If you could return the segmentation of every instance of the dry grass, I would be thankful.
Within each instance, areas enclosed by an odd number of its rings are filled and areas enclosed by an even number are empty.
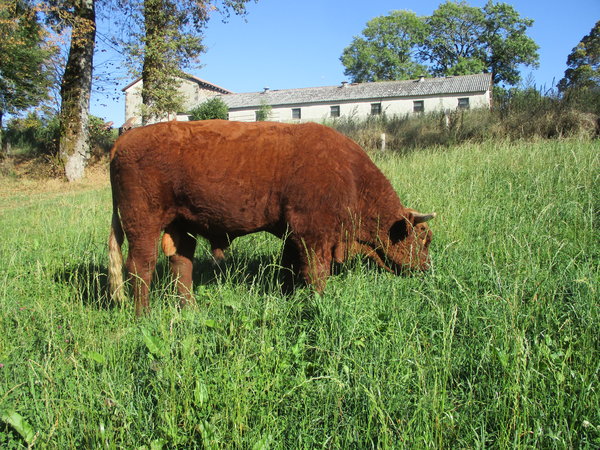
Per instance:
[[[108,160],[104,159],[87,168],[84,179],[70,184],[53,164],[43,157],[21,157],[11,156],[0,161],[0,211],[24,206],[32,201],[31,196],[37,197],[42,196],[52,197],[89,190],[95,190],[109,185]]]

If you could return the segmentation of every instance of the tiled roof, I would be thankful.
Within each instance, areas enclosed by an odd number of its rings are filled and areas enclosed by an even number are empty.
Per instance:
[[[207,89],[212,90],[220,94],[230,94],[233,92],[226,89],[202,79],[192,75],[186,74],[180,78],[195,82],[203,88]],[[137,79],[133,81],[122,89],[123,92],[127,91],[130,88],[137,83],[142,80],[142,77],[138,77]]]
[[[262,92],[229,94],[220,96],[230,109],[240,109],[258,107],[263,104],[274,106],[329,102],[337,102],[407,97],[420,97],[450,94],[462,94],[484,92],[491,88],[491,74],[481,74],[435,78],[423,78],[419,80],[385,81],[381,82],[359,83],[334,86],[295,89],[269,90]]]

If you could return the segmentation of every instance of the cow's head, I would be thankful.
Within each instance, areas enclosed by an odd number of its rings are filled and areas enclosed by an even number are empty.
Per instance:
[[[401,213],[399,219],[395,221],[389,226],[379,231],[378,236],[379,245],[368,253],[368,256],[375,260],[377,264],[389,271],[398,274],[404,272],[408,269],[419,270],[427,270],[429,266],[429,247],[432,237],[432,233],[426,222],[434,218],[436,213],[424,214],[408,209]]]

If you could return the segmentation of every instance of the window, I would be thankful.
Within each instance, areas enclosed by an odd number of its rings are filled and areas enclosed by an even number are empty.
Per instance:
[[[339,117],[340,117],[340,106],[338,105],[334,106],[331,106],[330,109],[330,116],[334,118]]]
[[[371,104],[371,115],[380,115],[381,113],[381,103],[375,103]]]
[[[469,109],[470,105],[469,104],[469,98],[459,98],[458,101],[458,109],[466,110]]]
[[[292,108],[292,119],[301,119],[301,108]]]
[[[413,112],[416,113],[423,113],[424,111],[424,102],[423,100],[419,100],[417,101],[413,101]]]

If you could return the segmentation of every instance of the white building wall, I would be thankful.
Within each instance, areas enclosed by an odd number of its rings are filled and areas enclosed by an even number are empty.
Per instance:
[[[301,121],[322,121],[331,117],[331,106],[340,106],[340,116],[353,116],[357,118],[364,118],[371,115],[371,104],[376,103],[381,103],[381,112],[389,116],[413,114],[414,101],[421,99],[424,103],[424,112],[457,110],[459,98],[469,98],[469,109],[490,108],[490,93],[486,92],[478,95],[453,95],[429,97],[421,97],[379,100],[373,99],[357,102],[343,102],[322,104],[273,106],[269,117],[271,121],[290,122],[296,121],[292,116],[292,109],[301,108]],[[257,107],[253,109],[235,110],[229,111],[229,119],[236,121],[255,121]]]
[[[142,103],[142,98],[141,94],[142,86],[142,81],[137,82],[125,90],[125,121],[127,122],[129,119],[134,118],[132,125],[137,126],[141,124],[140,110]]]
[[[181,79],[181,84],[178,90],[183,97],[184,101],[183,108],[184,112],[188,111],[202,103],[207,99],[215,95],[214,91],[202,88],[195,82],[185,79]],[[143,84],[142,80],[140,80],[125,90],[125,117],[126,121],[131,118],[134,118],[133,126],[141,125],[141,117],[142,95],[141,95]],[[171,120],[175,118],[181,121],[189,120],[187,114],[175,114],[169,117],[165,117],[165,120]]]

